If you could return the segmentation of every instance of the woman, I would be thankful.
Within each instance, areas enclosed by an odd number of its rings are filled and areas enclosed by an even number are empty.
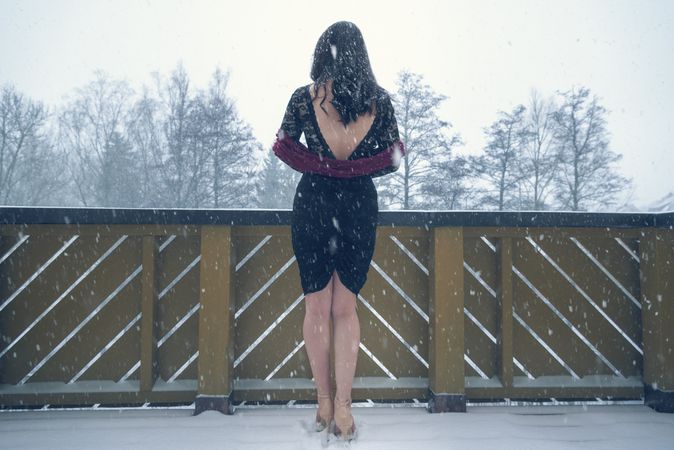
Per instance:
[[[276,155],[293,168],[303,173],[294,196],[291,230],[293,249],[297,259],[306,308],[303,330],[305,344],[317,391],[318,407],[316,421],[319,432],[334,423],[333,433],[346,439],[353,438],[356,428],[351,412],[351,392],[360,341],[360,328],[356,310],[357,295],[365,283],[375,244],[378,215],[377,192],[372,179],[397,170],[405,146],[400,142],[394,111],[389,94],[376,83],[361,32],[353,23],[342,21],[330,26],[320,37],[315,48],[311,72],[313,83],[296,89],[290,99],[273,148]],[[333,323],[336,389],[333,403],[329,371],[330,319]],[[298,141],[303,132],[306,139],[306,147]]]

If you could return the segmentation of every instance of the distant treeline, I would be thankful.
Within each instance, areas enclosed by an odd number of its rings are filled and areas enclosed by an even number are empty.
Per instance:
[[[290,208],[299,174],[280,162],[269,149],[264,149],[236,108],[227,88],[229,75],[216,68],[206,89],[194,88],[184,68],[179,64],[167,78],[155,73],[153,85],[134,91],[127,81],[110,79],[105,73],[96,72],[93,81],[71,93],[63,103],[50,112],[43,103],[31,99],[8,84],[0,90],[0,205],[192,208]],[[483,129],[486,145],[477,156],[459,156],[455,151],[464,143],[447,118],[441,117],[440,107],[447,97],[434,91],[420,75],[406,70],[399,72],[392,97],[401,138],[408,149],[398,172],[376,179],[381,209],[579,210],[615,210],[618,197],[630,187],[631,181],[620,175],[615,165],[622,156],[611,151],[606,124],[606,111],[587,87],[575,87],[545,99],[534,90],[526,103],[498,113],[497,120]]]

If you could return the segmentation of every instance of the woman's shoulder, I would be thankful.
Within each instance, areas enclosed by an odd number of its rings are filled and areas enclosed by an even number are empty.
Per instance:
[[[292,98],[300,100],[302,100],[306,99],[306,94],[310,88],[311,84],[306,84],[298,87],[294,90],[292,94]]]
[[[304,85],[294,89],[292,93],[288,102],[288,108],[293,110],[296,114],[299,110],[300,115],[304,114],[308,109],[307,90],[310,85]]]
[[[380,111],[384,111],[389,110],[393,108],[392,103],[392,98],[390,93],[383,87],[379,86],[376,91],[375,97],[377,102],[377,104],[380,109]]]
[[[380,86],[377,86],[376,91],[376,98],[379,100],[390,100],[391,96],[389,92],[384,88]]]
[[[309,83],[300,86],[295,89],[292,93],[291,97],[297,99],[306,100],[307,93],[313,94],[313,83]],[[375,89],[374,98],[380,101],[390,101],[391,97],[390,93],[384,88],[378,85]]]

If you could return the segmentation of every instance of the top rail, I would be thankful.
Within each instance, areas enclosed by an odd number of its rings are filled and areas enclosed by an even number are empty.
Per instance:
[[[221,225],[240,226],[263,225],[289,225],[291,220],[291,211],[286,209],[190,209],[136,208],[89,208],[2,206],[0,210],[0,225],[37,224],[96,225],[130,224],[189,225]],[[379,226],[424,226],[430,228],[442,226],[486,227],[576,227],[599,228],[674,228],[674,212],[650,213],[547,212],[543,211],[434,211],[409,210],[405,211],[379,211]]]

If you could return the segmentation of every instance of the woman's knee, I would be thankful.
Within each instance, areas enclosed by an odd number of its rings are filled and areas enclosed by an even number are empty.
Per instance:
[[[348,317],[356,313],[356,295],[347,288],[340,280],[336,271],[333,277],[334,286],[333,287],[332,316],[335,318]]]
[[[332,279],[325,288],[320,291],[310,293],[305,295],[305,300],[306,316],[321,320],[328,320],[331,310]]]

